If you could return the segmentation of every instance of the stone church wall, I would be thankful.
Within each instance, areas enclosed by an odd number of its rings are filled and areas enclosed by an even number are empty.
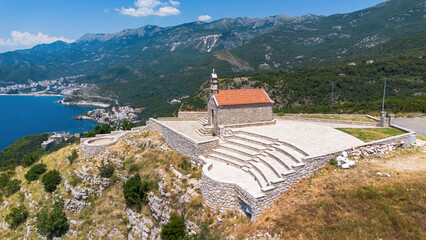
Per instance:
[[[224,106],[220,106],[217,110],[217,117],[218,125],[222,125],[237,124],[257,122],[269,121],[273,120],[273,108],[272,104],[258,104],[254,105],[242,105]]]

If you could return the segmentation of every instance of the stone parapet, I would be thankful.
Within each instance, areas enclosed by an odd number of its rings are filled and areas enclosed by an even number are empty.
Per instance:
[[[381,127],[380,122],[375,123],[373,122],[350,121],[344,120],[321,119],[319,118],[309,118],[297,117],[293,115],[294,116],[275,116],[276,119],[292,120],[308,122],[312,122],[329,123],[333,123],[337,124],[341,123],[344,124],[360,126],[371,127]],[[375,120],[377,119],[371,118]],[[367,117],[366,115],[363,116]]]
[[[183,120],[184,121],[196,121],[200,118],[207,116],[207,111],[180,111],[182,112],[178,112],[178,118]]]
[[[200,142],[196,142],[189,138],[175,131],[162,123],[156,119],[150,118],[147,124],[148,127],[161,133],[166,143],[173,149],[178,152],[187,156],[193,160],[199,162],[198,156],[203,154],[208,151],[214,148],[218,145],[218,139],[214,139]]]
[[[119,138],[115,137],[107,136],[99,136],[101,137],[87,138],[82,138],[81,141],[81,148],[84,155],[88,158],[93,157],[99,154],[104,151],[110,146],[114,144],[118,141]]]

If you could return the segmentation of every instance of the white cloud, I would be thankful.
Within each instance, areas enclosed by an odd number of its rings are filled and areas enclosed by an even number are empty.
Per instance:
[[[180,2],[172,0],[165,2],[160,1],[156,0],[137,0],[134,2],[135,8],[127,8],[123,7],[120,9],[114,9],[124,15],[127,15],[136,17],[153,16],[151,15],[160,16],[180,15],[180,10],[176,8],[180,5]]]
[[[32,34],[28,32],[11,31],[11,38],[7,38],[7,39],[0,38],[0,46],[19,47],[31,47],[40,44],[46,44],[51,43],[57,41],[62,41],[70,43],[75,41],[74,40],[70,40],[63,37],[51,37],[47,35],[40,32],[37,34]]]
[[[169,1],[171,5],[175,6],[179,6],[180,4],[180,2],[171,0]]]
[[[212,17],[208,15],[202,15],[198,17],[198,20],[201,21],[207,21],[211,19]]]

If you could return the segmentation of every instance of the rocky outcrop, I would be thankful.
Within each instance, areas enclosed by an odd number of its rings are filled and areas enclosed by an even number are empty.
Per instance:
[[[153,217],[158,221],[159,221],[161,226],[167,223],[170,219],[170,215],[172,211],[168,206],[170,203],[170,201],[156,196],[152,193],[151,192],[148,196],[148,204],[151,210]]]
[[[127,217],[129,221],[127,225],[127,227],[129,230],[128,239],[141,239],[145,240],[152,239],[160,239],[159,237],[161,230],[160,228],[154,227],[153,222],[148,218],[138,213],[133,211],[131,208],[127,208],[126,211]]]
[[[91,204],[90,202],[86,203],[86,202],[70,199],[65,199],[64,204],[65,209],[66,209],[74,213],[74,214],[81,211],[82,210],[87,206],[90,206]]]

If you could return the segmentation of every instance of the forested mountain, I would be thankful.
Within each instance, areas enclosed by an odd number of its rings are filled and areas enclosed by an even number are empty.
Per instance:
[[[368,51],[345,60],[341,59],[313,64],[305,65],[286,69],[265,71],[233,77],[222,78],[219,82],[219,89],[250,88],[264,88],[275,102],[275,111],[280,112],[312,112],[323,113],[327,112],[354,113],[360,112],[367,113],[380,110],[383,91],[384,79],[387,78],[387,100],[385,105],[388,112],[426,112],[426,82],[425,78],[426,66],[424,56],[426,52],[425,44],[426,38],[426,32],[406,37],[398,37]],[[209,81],[206,81],[203,86],[182,103],[181,110],[205,110],[207,97],[209,93]],[[374,60],[368,64],[367,60]]]
[[[0,78],[4,80],[21,81],[27,82],[27,77],[37,81],[45,77],[55,77],[72,74],[94,74],[101,73],[115,67],[125,66],[138,68],[132,77],[139,78],[159,74],[166,74],[177,71],[191,64],[196,63],[205,57],[220,49],[232,49],[248,42],[255,37],[270,32],[277,26],[284,24],[298,24],[316,21],[319,17],[309,15],[300,17],[291,17],[282,15],[262,19],[258,18],[226,18],[210,23],[199,22],[199,21],[166,28],[149,25],[134,29],[128,29],[112,34],[86,34],[74,43],[65,43],[60,41],[50,44],[37,45],[31,49],[11,52],[0,54],[0,64],[2,70]],[[39,75],[34,75],[27,73],[29,68]],[[119,81],[125,79],[115,79]]]
[[[221,76],[233,76],[267,70],[296,68],[310,64],[343,64],[344,61],[371,58],[385,54],[405,54],[409,51],[420,56],[425,50],[425,37],[424,33],[426,4],[425,0],[391,0],[370,8],[351,13],[326,16],[307,15],[300,17],[293,17],[282,15],[265,18],[225,18],[210,23],[194,22],[166,28],[148,25],[137,29],[129,29],[113,34],[86,34],[74,43],[57,42],[50,44],[39,45],[27,50],[22,50],[0,54],[0,81],[25,82],[29,79],[38,80],[78,74],[86,74],[77,81],[98,84],[100,94],[117,97],[120,104],[128,104],[145,107],[145,115],[155,113],[160,109],[169,111],[173,106],[166,104],[169,100],[193,93],[207,79],[212,68],[216,68]],[[382,47],[391,41],[397,48]]]

